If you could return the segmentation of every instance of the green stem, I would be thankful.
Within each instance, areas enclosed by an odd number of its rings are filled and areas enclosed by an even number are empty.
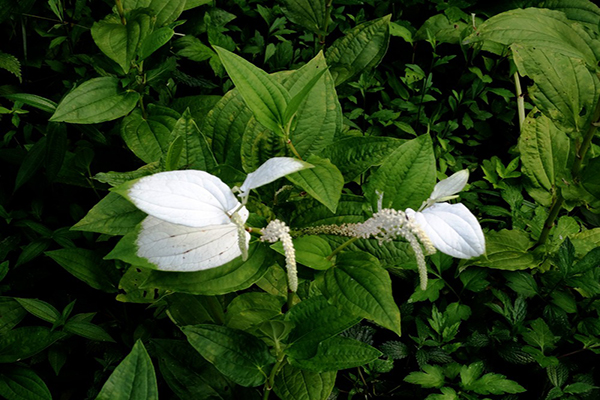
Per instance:
[[[326,38],[328,34],[328,28],[330,21],[331,17],[331,13],[333,0],[329,0],[326,5],[325,18],[325,20],[323,28],[323,34],[319,34],[318,36],[319,42],[319,50],[323,50],[324,46],[325,46]]]
[[[282,356],[281,356],[273,367],[267,380],[265,384],[265,387],[263,396],[263,400],[267,400],[268,399],[274,385],[274,381],[277,374],[283,365],[285,361],[284,357]]]
[[[336,248],[327,258],[327,260],[330,260],[342,250],[359,239],[358,237],[353,237],[341,245]]]
[[[287,298],[287,303],[286,303],[288,311],[293,305],[294,297],[295,293],[292,291],[288,289]]]
[[[524,97],[521,86],[518,72],[515,72],[514,75],[515,86],[517,99],[517,106],[518,110],[519,122],[520,131],[522,131],[525,118]]]
[[[122,25],[126,25],[125,13],[124,12],[123,6],[121,0],[115,0],[116,5],[119,16],[120,16]]]

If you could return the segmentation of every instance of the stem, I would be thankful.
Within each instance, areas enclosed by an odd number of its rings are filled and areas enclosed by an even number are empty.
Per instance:
[[[551,207],[550,212],[544,224],[542,231],[538,240],[538,245],[544,244],[548,238],[550,231],[554,224],[555,219],[557,218],[558,214],[561,209],[564,202],[564,198],[562,196],[559,191]]]
[[[288,311],[293,306],[294,294],[294,292],[288,289],[287,298],[287,303],[286,303]]]
[[[353,237],[341,245],[336,248],[327,258],[327,260],[330,260],[337,254],[342,250],[359,239],[358,237]]]
[[[522,131],[525,118],[524,97],[521,86],[518,72],[515,72],[514,75],[515,87],[517,99],[517,106],[518,110],[519,122],[520,131]]]
[[[323,50],[323,49],[325,45],[325,41],[328,34],[328,28],[330,21],[333,0],[329,0],[326,5],[325,20],[323,30],[323,35],[319,34],[318,36],[319,42],[319,50]]]
[[[115,0],[116,5],[119,16],[120,16],[122,25],[126,25],[125,13],[124,12],[123,6],[121,0]]]
[[[277,374],[283,365],[284,361],[283,355],[282,357],[281,355],[281,359],[279,359],[273,367],[265,384],[265,388],[263,396],[263,400],[267,400],[274,385],[274,381]]]
[[[302,158],[297,151],[289,138],[288,138],[286,142],[292,152],[299,160],[303,160]]]

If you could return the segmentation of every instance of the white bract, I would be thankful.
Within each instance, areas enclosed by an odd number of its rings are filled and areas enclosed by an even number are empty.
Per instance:
[[[127,189],[126,196],[141,210],[147,213],[148,217],[143,221],[136,243],[138,256],[147,259],[160,270],[173,271],[194,271],[212,268],[222,265],[240,256],[247,257],[247,251],[250,235],[245,229],[245,223],[249,215],[245,206],[239,202],[232,190],[218,178],[204,171],[190,170],[182,170],[159,173],[139,179]],[[290,158],[280,157],[271,159],[248,176],[242,187],[240,196],[244,204],[251,190],[289,174],[313,166]]]

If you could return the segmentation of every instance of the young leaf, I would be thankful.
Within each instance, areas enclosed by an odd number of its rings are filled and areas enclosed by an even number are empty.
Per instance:
[[[121,88],[119,79],[112,77],[101,77],[92,79],[83,83],[67,94],[59,104],[50,120],[56,122],[66,122],[78,124],[90,124],[110,121],[125,116],[134,109],[140,97],[139,93],[130,91],[126,91]]]
[[[141,340],[138,340],[131,351],[115,369],[102,388],[95,400],[158,400],[158,390],[155,372],[150,358]]]
[[[354,315],[369,319],[382,326],[400,335],[400,312],[393,298],[391,280],[387,271],[379,265],[378,260],[367,253],[359,252],[344,252],[337,256],[335,267],[326,271],[324,278],[324,294],[330,302]]]
[[[422,368],[424,372],[412,372],[407,376],[404,379],[406,382],[419,385],[424,388],[439,388],[443,386],[445,380],[442,368],[436,365],[424,365]]]
[[[15,298],[16,301],[26,310],[33,315],[43,320],[53,324],[57,322],[61,319],[61,314],[55,307],[50,304],[40,300],[35,299]]]
[[[286,108],[290,100],[290,96],[287,90],[272,77],[262,70],[256,67],[244,59],[218,46],[214,46],[226,70],[245,101],[247,106],[252,110],[257,121],[277,134],[282,133],[285,121],[284,117]]]
[[[193,326],[186,326],[181,328],[190,343],[203,357],[214,365],[219,371],[239,385],[250,387],[261,385],[265,380],[270,370],[270,365],[276,361],[269,351],[265,343],[249,333],[240,330],[214,325],[202,324]]]

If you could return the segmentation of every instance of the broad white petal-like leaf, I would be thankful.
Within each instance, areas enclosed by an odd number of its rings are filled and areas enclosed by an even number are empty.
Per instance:
[[[253,172],[249,174],[240,188],[241,192],[240,197],[247,197],[250,190],[254,189],[274,181],[287,175],[301,170],[307,168],[312,168],[312,165],[297,159],[286,157],[275,157],[268,160]]]
[[[163,172],[142,178],[133,184],[127,191],[128,198],[141,210],[152,216],[171,223],[192,227],[201,227],[213,225],[231,224],[230,215],[241,205],[230,188],[218,178],[204,171],[190,170]],[[245,223],[248,216],[247,210],[243,209],[238,212]]]
[[[429,198],[429,202],[432,203],[454,195],[460,192],[465,186],[468,180],[469,176],[469,171],[465,169],[455,173],[449,177],[437,183],[434,188]]]
[[[232,223],[221,225],[214,225],[195,228],[174,224],[149,216],[142,223],[141,230],[136,241],[138,247],[137,255],[147,259],[161,270],[166,271],[193,271],[209,269],[220,266],[236,258],[241,255],[238,239],[238,227]],[[250,239],[249,232],[245,232],[246,247]]]
[[[485,239],[480,225],[475,216],[471,213],[469,209],[462,204],[437,203],[420,212],[416,212],[410,209],[406,210],[407,215],[416,221],[430,239],[435,248],[453,257],[465,259],[482,255],[485,251]]]

